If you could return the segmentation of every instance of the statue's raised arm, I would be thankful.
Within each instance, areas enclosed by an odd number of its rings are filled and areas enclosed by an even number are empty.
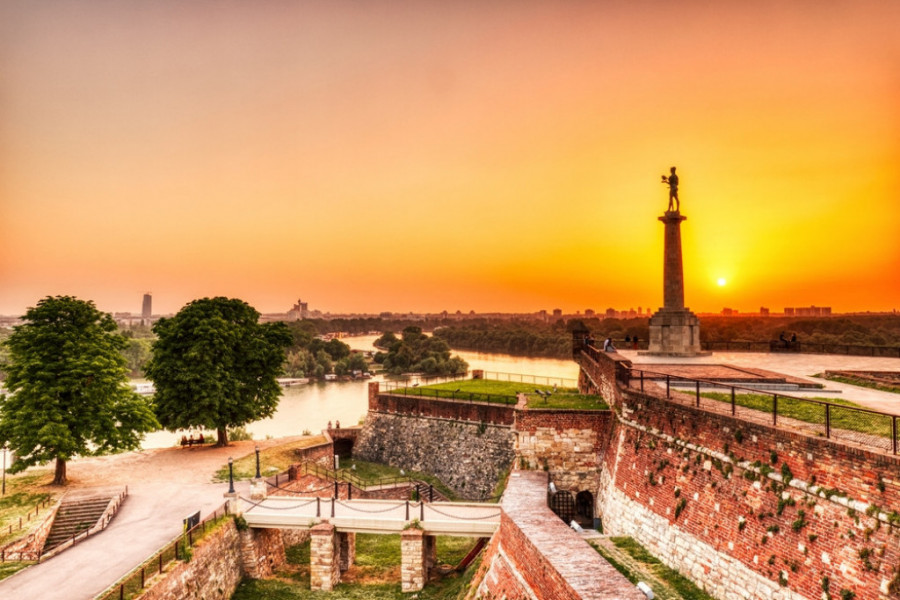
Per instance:
[[[678,184],[679,180],[676,171],[676,167],[670,167],[670,176],[663,175],[660,181],[669,185],[668,212],[679,212],[680,208],[680,204],[678,196]]]

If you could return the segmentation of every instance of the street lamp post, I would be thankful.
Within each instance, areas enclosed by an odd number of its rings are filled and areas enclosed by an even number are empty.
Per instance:
[[[4,442],[2,447],[3,453],[3,463],[2,486],[2,495],[5,495],[6,483],[6,467],[8,446],[8,442]]]
[[[258,479],[261,478],[260,467],[260,449],[258,445],[255,446],[256,460],[256,472],[255,476],[257,480]]]
[[[235,492],[233,476],[233,458],[229,457],[228,461],[229,469],[229,487],[228,494],[234,494]]]

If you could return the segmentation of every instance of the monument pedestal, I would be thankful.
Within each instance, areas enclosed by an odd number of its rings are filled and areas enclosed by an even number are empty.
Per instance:
[[[684,357],[710,356],[710,352],[702,351],[699,338],[700,322],[698,317],[688,309],[669,309],[663,308],[658,311],[650,318],[649,327],[649,339],[648,350],[639,352],[638,355]]]
[[[639,352],[639,355],[686,357],[708,356],[712,353],[701,351],[699,334],[700,326],[699,318],[684,306],[684,286],[680,226],[686,218],[677,211],[668,211],[658,219],[665,224],[664,265],[664,306],[651,317],[649,324],[649,340],[648,351]]]

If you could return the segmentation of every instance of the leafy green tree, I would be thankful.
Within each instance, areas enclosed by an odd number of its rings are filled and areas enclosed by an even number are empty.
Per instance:
[[[24,324],[17,326],[5,343],[9,353],[5,368],[8,376],[5,385],[10,394],[0,398],[0,442],[8,441],[19,459],[9,470],[14,472],[55,459],[54,484],[66,484],[66,462],[76,455],[95,455],[138,448],[144,433],[157,429],[158,424],[148,403],[128,386],[127,364],[122,352],[128,344],[110,315],[100,312],[93,303],[66,296],[44,298],[26,312]]]
[[[157,339],[153,346],[153,356],[145,368],[146,376],[155,383],[156,390],[154,405],[157,417],[164,428],[172,431],[195,427],[214,428],[217,432],[217,446],[227,445],[227,428],[240,426],[272,415],[277,407],[281,391],[276,379],[280,375],[285,358],[285,348],[291,344],[291,335],[284,323],[258,323],[259,313],[248,304],[238,299],[218,297],[194,300],[173,317],[160,319],[153,327]]]

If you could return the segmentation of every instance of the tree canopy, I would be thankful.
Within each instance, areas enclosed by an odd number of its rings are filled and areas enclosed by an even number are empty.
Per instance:
[[[5,386],[10,393],[0,398],[0,442],[8,441],[19,459],[9,470],[15,472],[56,459],[54,484],[66,484],[66,461],[77,455],[93,455],[138,448],[144,433],[157,429],[158,424],[148,403],[129,387],[127,377],[128,368],[122,352],[128,344],[110,315],[100,312],[93,303],[66,296],[44,298],[26,312],[24,320],[4,342],[8,353],[4,369],[7,375]]]
[[[385,370],[393,374],[412,372],[420,372],[430,375],[448,375],[465,373],[469,365],[459,356],[451,357],[450,346],[442,339],[424,334],[421,328],[416,326],[407,326],[402,332],[402,336],[399,340],[392,333],[383,335],[376,343],[387,349],[387,353],[378,352],[374,360],[382,363]]]
[[[291,344],[291,336],[284,323],[258,323],[259,313],[243,300],[217,297],[195,300],[187,305],[173,317],[161,319],[152,327],[158,338],[153,345],[153,355],[145,367],[146,376],[155,384],[154,410],[163,427],[171,431],[196,427],[216,429],[218,436],[217,445],[227,445],[227,428],[240,426],[273,415],[277,407],[281,391],[276,379],[280,375],[285,357],[285,348]]]

